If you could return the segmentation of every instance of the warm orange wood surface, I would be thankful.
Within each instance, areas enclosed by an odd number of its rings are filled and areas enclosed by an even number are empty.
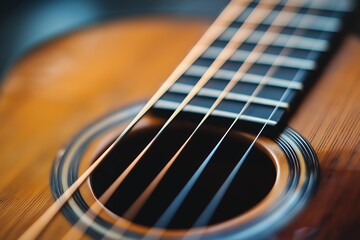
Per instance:
[[[0,225],[0,239],[12,239],[20,234],[53,202],[49,188],[49,176],[52,162],[58,150],[62,147],[85,125],[108,112],[146,98],[152,95],[208,27],[208,22],[159,18],[147,18],[145,19],[129,19],[85,29],[60,38],[35,49],[23,57],[8,73],[1,88],[0,103]],[[360,203],[360,160],[359,155],[360,123],[360,83],[360,40],[353,36],[348,37],[328,67],[291,120],[290,125],[310,141],[317,152],[322,170],[322,178],[318,192],[311,203],[298,220],[293,223],[288,230],[281,233],[284,238],[294,237],[320,236],[324,239],[340,238],[349,232],[353,238],[359,233]],[[54,237],[53,233],[65,230],[69,227],[63,217],[58,217],[48,232]]]

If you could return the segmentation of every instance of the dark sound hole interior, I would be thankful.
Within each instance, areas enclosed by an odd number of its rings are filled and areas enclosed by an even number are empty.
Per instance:
[[[198,132],[178,158],[163,179],[137,214],[135,218],[129,220],[140,225],[151,226],[155,223],[199,167],[222,136],[223,131],[213,131],[209,128]],[[229,135],[217,150],[198,180],[166,228],[171,229],[182,229],[191,227],[240,159],[248,147],[250,143],[244,140],[237,134],[233,133]],[[258,149],[254,148],[240,169],[216,210],[214,214],[206,225],[210,225],[223,222],[239,215],[253,207],[263,199],[271,189],[275,181],[276,175],[275,167],[271,159]],[[160,137],[140,161],[105,205],[113,213],[122,216],[160,171],[190,134],[193,128],[187,127],[169,127]],[[152,138],[158,130],[154,127],[135,131],[125,138],[91,176],[91,186],[96,197],[100,196],[134,159]]]

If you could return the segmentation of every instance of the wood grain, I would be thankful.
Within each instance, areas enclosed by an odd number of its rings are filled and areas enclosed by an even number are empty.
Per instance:
[[[358,239],[360,235],[360,187],[360,85],[360,71],[359,67],[360,57],[360,39],[351,35],[345,41],[318,81],[307,96],[296,113],[290,121],[290,125],[310,141],[318,156],[321,169],[321,178],[317,192],[313,200],[301,216],[289,227],[285,238],[292,237],[302,239],[306,238],[333,239]]]
[[[49,176],[52,163],[58,151],[85,125],[108,112],[137,101],[146,99],[153,94],[210,24],[206,22],[180,19],[155,18],[150,17],[124,20],[94,27],[69,34],[39,47],[28,53],[15,65],[7,75],[1,88],[0,107],[0,225],[0,239],[13,239],[20,235],[52,202],[49,186]],[[310,141],[319,157],[322,175],[318,190],[312,201],[296,221],[279,234],[279,238],[287,239],[291,238],[298,239],[317,237],[321,239],[356,239],[360,234],[359,226],[360,212],[360,160],[359,156],[360,122],[359,98],[360,94],[360,40],[353,36],[348,36],[320,79],[315,85],[291,120],[289,124]],[[45,233],[44,238],[53,238],[69,228],[67,221],[60,215]]]

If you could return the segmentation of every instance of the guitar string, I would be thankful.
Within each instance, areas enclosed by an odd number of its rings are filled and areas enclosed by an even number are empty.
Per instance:
[[[208,156],[183,188],[159,218],[158,220],[150,230],[144,237],[144,239],[158,239],[153,237],[155,235],[160,238],[163,230],[170,222],[172,218],[176,213],[182,203],[209,162],[225,138],[239,119],[244,110],[247,106],[245,105],[230,126],[226,132],[218,142],[214,148]],[[218,196],[222,196],[227,188],[222,186],[230,185],[230,180],[234,178],[237,172],[247,157],[250,152],[256,141],[259,137],[268,122],[279,107],[279,103],[283,101],[287,97],[281,97],[273,111],[270,115],[258,134],[252,142],[247,150],[239,162],[224,183],[209,205],[214,206],[221,198]],[[195,223],[191,229],[193,229],[193,227],[203,226],[204,219],[208,219],[212,215],[212,211],[208,211],[211,207],[204,209],[204,214],[199,217],[200,220]],[[267,80],[273,73],[278,67],[274,64],[271,67],[263,77],[260,83],[261,86],[265,85]],[[281,55],[286,55],[288,50],[286,47],[289,43],[291,37],[289,37],[284,45],[283,49],[281,51],[274,61],[276,63]],[[258,92],[256,88],[252,96],[256,96],[257,94],[261,89],[259,85],[259,90]],[[194,233],[190,229],[190,232],[184,236],[188,236]],[[309,1],[302,6],[305,8]],[[290,89],[289,86],[285,92]],[[302,24],[300,20],[299,25]]]
[[[223,50],[223,54],[220,54],[215,60],[214,64],[211,65],[208,70],[209,74],[205,73],[203,79],[198,80],[202,82],[199,88],[201,88],[209,80],[222,65],[232,54],[236,50],[238,46],[247,35],[239,34],[234,35],[232,39],[229,43],[228,47]],[[157,137],[161,134],[162,130],[168,125],[164,124],[164,126],[150,142],[125,170],[113,183],[100,197],[98,201],[103,204],[109,199],[112,194],[119,186],[130,172],[135,165],[143,156],[155,141]],[[91,214],[90,220],[92,221],[97,215],[100,210],[101,212],[101,206],[95,202],[89,209],[96,214]],[[78,231],[74,228],[71,228],[69,232],[63,237],[66,238],[71,236],[72,240],[77,236],[82,237],[78,235],[83,233]],[[85,213],[79,220],[75,225],[79,228],[81,218],[89,217]],[[168,122],[170,122],[172,119],[169,118]],[[190,91],[189,95],[192,93]],[[188,100],[186,104],[190,101]]]
[[[124,130],[114,141],[71,185],[43,214],[18,238],[21,239],[36,239],[61,209],[79,188],[100,164],[106,156],[123,137],[126,136],[135,125],[151,108],[157,101],[189,67],[207,48],[213,41],[215,39],[225,31],[227,27],[237,16],[238,8],[242,6],[235,5],[233,0],[227,6],[200,39],[185,57],[182,61],[158,90],[145,105]],[[178,107],[180,110],[181,106]]]
[[[193,225],[183,239],[184,239],[188,236],[192,236],[195,231],[196,227],[203,226],[208,223],[215,212],[227,190],[244,162],[249,154],[255,143],[262,133],[267,125],[268,122],[266,121],[252,142],[250,146],[243,156],[239,161],[228,177],[226,179],[215,195],[206,207]],[[269,116],[268,121],[274,115],[276,111],[279,107],[279,102],[283,101],[287,98],[290,93],[290,88],[287,88],[283,95],[282,95],[280,100],[274,109]],[[315,54],[316,50],[314,46],[313,46],[307,55],[305,59],[311,59],[313,54]],[[300,75],[299,74],[301,69],[299,69],[296,74],[292,81],[292,82],[296,80]],[[194,240],[202,238],[203,234],[203,231],[200,235],[195,238],[193,236],[192,239]],[[324,31],[320,31],[320,37],[326,32]],[[300,32],[304,30],[298,28],[295,32],[299,31]],[[335,9],[341,4],[338,1],[338,5],[333,9]],[[335,15],[335,11],[333,11],[332,15]],[[312,2],[308,2],[311,6]],[[327,25],[331,24],[328,21]],[[303,18],[300,20],[302,21],[305,19]]]
[[[126,212],[113,225],[114,227],[122,222],[124,222],[121,229],[118,233],[123,235],[130,226],[132,221],[143,206],[171,166],[198,130],[218,105],[231,90],[239,81],[248,70],[264,52],[263,50],[266,48],[268,43],[272,41],[266,33],[266,31],[259,41],[256,47],[252,50],[252,54],[249,54],[244,61],[244,63],[237,71],[203,118],[180,148],[161,171],[138,198],[134,202]],[[266,83],[265,81],[261,81],[247,102],[241,110],[238,116],[241,116],[255,97]],[[217,148],[221,144],[218,144],[209,155],[199,169],[204,169]],[[273,22],[280,21],[286,21],[280,13]],[[267,33],[277,28],[273,24],[267,31]],[[264,15],[263,19],[259,21],[259,25],[269,15]],[[194,178],[198,177],[201,173],[198,172],[193,175]],[[184,187],[186,193],[192,187],[188,188]],[[255,61],[247,62],[248,57]],[[225,133],[221,141],[225,138],[226,134]],[[287,7],[284,7],[283,11],[286,11]],[[126,223],[121,219],[127,219]],[[163,213],[167,216],[172,214]],[[275,38],[274,34],[270,35]],[[254,30],[257,26],[254,26]]]
[[[145,192],[149,192],[149,191],[145,191]],[[151,184],[151,185],[155,186],[152,184]],[[139,200],[141,198],[140,196]],[[255,94],[254,93],[254,95],[255,95]],[[195,129],[195,131],[196,131],[196,130]],[[176,158],[176,157],[175,156],[175,158]],[[156,184],[155,183],[155,185],[156,185]],[[150,191],[151,192],[151,189]],[[139,204],[138,203],[138,205],[139,205]],[[140,205],[141,205],[141,204],[140,203]],[[126,214],[125,213],[125,215],[126,215]]]

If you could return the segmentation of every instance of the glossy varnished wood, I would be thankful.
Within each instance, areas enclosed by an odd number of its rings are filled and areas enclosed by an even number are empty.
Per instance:
[[[208,23],[195,21],[158,18],[130,19],[82,30],[53,41],[35,49],[23,57],[8,73],[1,88],[0,109],[0,207],[2,211],[0,215],[0,239],[11,239],[20,235],[52,202],[49,186],[49,176],[52,163],[57,153],[83,126],[106,113],[140,100],[150,97],[181,60],[207,27]],[[317,236],[324,239],[337,238],[355,238],[359,236],[360,202],[360,162],[359,156],[360,112],[359,107],[360,85],[358,81],[360,77],[360,40],[353,36],[348,36],[319,80],[306,97],[303,103],[291,120],[289,124],[310,141],[318,155],[321,168],[321,178],[318,190],[312,201],[296,221],[279,234],[281,238],[302,238]],[[45,233],[45,237],[58,236],[69,228],[67,221],[60,215]]]

